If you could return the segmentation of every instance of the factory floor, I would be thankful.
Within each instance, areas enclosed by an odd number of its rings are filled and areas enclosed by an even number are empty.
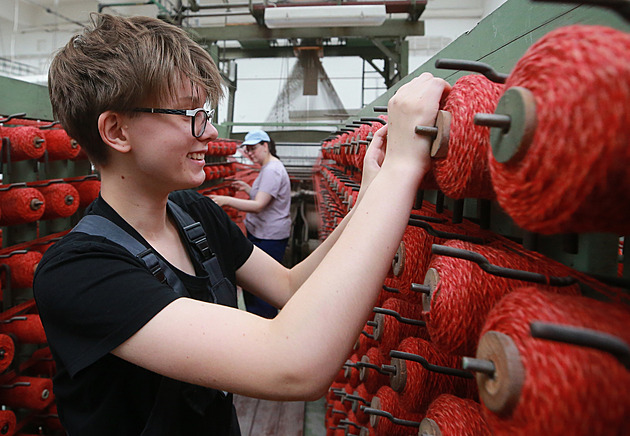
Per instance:
[[[312,402],[281,402],[261,400],[242,396],[234,396],[234,404],[237,411],[242,436],[322,436],[326,434],[324,421],[325,407],[323,400]]]

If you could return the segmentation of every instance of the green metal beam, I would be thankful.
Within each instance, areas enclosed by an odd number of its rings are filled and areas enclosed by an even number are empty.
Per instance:
[[[26,117],[35,119],[53,121],[52,109],[49,98],[48,89],[46,86],[38,85],[10,78],[0,76],[0,114],[5,115],[9,115],[19,113],[26,113]]]
[[[278,29],[270,29],[254,24],[207,27],[197,27],[185,29],[196,39],[206,42],[212,42],[226,40],[244,41],[266,39],[264,40],[307,38],[363,38],[367,37],[376,38],[394,38],[410,36],[424,36],[424,21],[411,22],[403,19],[388,19],[381,26],[371,27],[334,27],[330,28],[314,27]]]

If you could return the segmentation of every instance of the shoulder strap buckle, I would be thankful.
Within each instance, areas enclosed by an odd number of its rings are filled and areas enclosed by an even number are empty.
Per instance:
[[[185,232],[189,241],[193,243],[201,252],[204,259],[207,259],[215,255],[210,248],[207,239],[206,235],[204,230],[199,222],[194,222],[194,223],[184,226],[183,229]]]
[[[157,278],[161,283],[167,283],[166,276],[161,266],[157,257],[152,249],[149,248],[135,255],[143,261],[153,276]]]

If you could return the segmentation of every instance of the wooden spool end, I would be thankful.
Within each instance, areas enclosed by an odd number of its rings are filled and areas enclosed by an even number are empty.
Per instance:
[[[367,372],[369,369],[365,367],[360,367],[359,374],[359,378],[362,382],[363,381],[367,378]],[[369,358],[367,355],[363,355],[360,360],[363,363],[370,363]]]
[[[532,92],[523,87],[510,87],[500,99],[494,113],[500,115],[508,115],[510,118],[510,127],[506,130],[497,126],[490,129],[490,139],[493,155],[497,162],[506,163],[512,161],[518,161],[525,155],[533,139],[537,123],[535,98]]]
[[[433,141],[431,148],[430,155],[433,158],[447,158],[450,136],[450,128],[452,116],[449,111],[439,110],[436,119],[437,135]]]
[[[396,358],[391,358],[391,364],[396,368],[396,372],[390,376],[390,386],[394,391],[399,393],[403,391],[406,385],[407,375],[406,361],[404,359]]]
[[[512,339],[506,334],[495,331],[489,331],[481,337],[477,349],[476,358],[494,362],[495,371],[493,376],[480,372],[476,372],[476,377],[480,398],[488,409],[500,416],[507,416],[512,412],[519,400],[525,377],[525,372],[521,360],[519,351]]]
[[[376,313],[374,317],[375,326],[373,328],[373,336],[376,341],[380,341],[382,339],[384,332],[385,315],[381,313]]]
[[[438,271],[434,268],[429,268],[425,274],[424,285],[429,287],[429,294],[423,294],[422,299],[423,311],[428,313],[431,309],[431,303],[435,295],[436,296],[439,291],[435,291],[439,282],[440,278]]]
[[[442,434],[439,425],[433,420],[429,418],[425,418],[421,421],[418,432],[418,436],[442,436]]]
[[[370,425],[372,428],[376,429],[378,425],[379,421],[379,419],[386,419],[388,418],[383,418],[378,415],[372,414],[371,414],[369,419]],[[379,398],[375,396],[371,401],[370,406],[370,407],[374,409],[381,410],[381,406]]]
[[[394,257],[392,261],[392,271],[395,277],[399,277],[402,273],[404,269],[405,263],[405,245],[404,241],[401,241]]]

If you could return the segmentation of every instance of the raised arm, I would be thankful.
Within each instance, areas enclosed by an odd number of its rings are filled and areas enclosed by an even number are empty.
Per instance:
[[[120,357],[170,377],[250,396],[273,399],[315,399],[324,393],[341,366],[370,313],[404,230],[418,185],[429,167],[429,140],[414,134],[414,126],[434,124],[440,98],[449,85],[427,73],[401,87],[389,103],[389,126],[386,157],[337,239],[276,318],[269,320],[238,310],[183,298],[178,299],[165,308],[130,339],[113,352]]]

